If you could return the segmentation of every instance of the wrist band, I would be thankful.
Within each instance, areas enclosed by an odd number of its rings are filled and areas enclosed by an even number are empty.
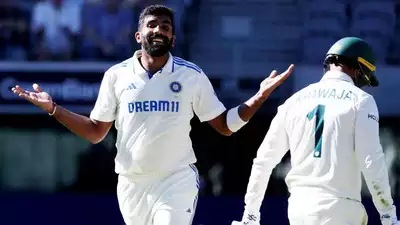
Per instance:
[[[57,109],[57,105],[53,102],[53,106],[54,108],[52,113],[47,113],[51,116],[53,116],[55,113]]]
[[[229,129],[233,132],[235,132],[237,131],[245,125],[249,121],[243,121],[239,115],[239,110],[238,112],[239,106],[236,107],[231,109],[230,109],[227,114],[227,125]]]

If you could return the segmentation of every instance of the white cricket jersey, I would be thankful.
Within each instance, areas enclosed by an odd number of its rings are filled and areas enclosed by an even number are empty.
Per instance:
[[[245,199],[246,209],[251,212],[258,212],[262,202],[272,169],[278,164],[289,149],[291,154],[291,169],[287,175],[286,182],[291,196],[303,196],[308,199],[317,198],[348,198],[359,201],[361,200],[361,172],[362,172],[373,198],[376,207],[381,214],[386,213],[392,208],[393,202],[389,185],[387,168],[379,137],[379,118],[377,106],[373,97],[354,85],[352,79],[346,74],[339,72],[329,71],[323,77],[320,82],[312,84],[297,92],[278,108],[278,111],[263,142],[260,147],[254,161]]]
[[[191,129],[190,122],[195,113],[202,122],[211,120],[223,113],[226,109],[217,97],[209,80],[200,68],[194,64],[177,57],[170,55],[166,65],[150,78],[150,74],[142,67],[138,59],[141,55],[141,51],[136,51],[133,57],[108,69],[105,73],[100,88],[98,98],[90,115],[90,119],[106,122],[115,121],[115,126],[118,132],[116,146],[118,151],[115,160],[116,167],[115,172],[121,174],[142,174],[172,171],[187,166],[196,161],[189,135]]]

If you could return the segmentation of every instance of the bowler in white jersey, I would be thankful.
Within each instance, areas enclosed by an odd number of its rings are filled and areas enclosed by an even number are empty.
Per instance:
[[[361,174],[363,174],[369,189],[383,225],[396,225],[398,222],[389,184],[387,168],[379,137],[379,118],[377,106],[373,97],[359,88],[366,85],[378,87],[378,82],[375,76],[375,56],[370,46],[364,40],[354,37],[348,37],[340,40],[331,47],[326,56],[324,66],[326,72],[318,83],[312,84],[297,92],[279,107],[268,132],[258,151],[254,160],[245,198],[245,207],[242,222],[233,221],[233,224],[259,224],[260,216],[260,209],[272,170],[289,150],[291,155],[291,169],[285,178],[290,194],[288,212],[289,221],[291,225],[367,225],[367,215],[361,201]]]
[[[142,49],[135,52],[132,57],[112,67],[105,72],[99,91],[98,98],[89,118],[73,113],[54,103],[49,95],[36,84],[32,85],[35,91],[31,92],[15,86],[12,91],[43,109],[76,134],[94,143],[100,142],[108,132],[114,122],[118,132],[116,146],[118,151],[115,160],[115,172],[119,174],[117,193],[120,209],[126,225],[190,225],[194,215],[199,185],[197,170],[194,165],[196,159],[189,136],[191,119],[196,114],[202,122],[207,121],[221,134],[229,136],[245,125],[275,88],[283,82],[292,72],[293,65],[289,66],[288,70],[279,75],[274,71],[261,83],[259,92],[240,106],[227,110],[217,97],[209,80],[203,71],[196,65],[180,58],[172,56],[169,52],[175,41],[173,11],[163,5],[151,5],[143,10],[139,19],[139,30],[135,35],[136,41],[142,45]]]

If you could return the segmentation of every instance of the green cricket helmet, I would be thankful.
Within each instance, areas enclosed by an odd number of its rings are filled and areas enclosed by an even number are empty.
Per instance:
[[[361,87],[366,85],[371,86],[378,86],[379,83],[375,75],[376,67],[376,58],[371,46],[365,41],[359,38],[355,37],[346,37],[339,40],[334,44],[332,46],[327,53],[324,63],[325,67],[331,63],[333,59],[339,60],[349,67],[357,70],[356,85]]]

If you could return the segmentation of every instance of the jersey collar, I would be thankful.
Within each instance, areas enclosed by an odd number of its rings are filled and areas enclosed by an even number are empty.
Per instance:
[[[140,63],[139,59],[141,56],[141,50],[137,50],[134,54],[133,61],[134,73],[137,74],[145,74],[150,75],[149,72],[144,69]],[[169,53],[169,57],[167,62],[162,69],[160,69],[157,73],[165,74],[169,74],[173,72],[173,57],[171,53]]]
[[[342,80],[348,82],[349,82],[354,85],[354,82],[350,76],[342,72],[336,71],[327,71],[322,78],[321,81],[334,79],[337,80]]]

